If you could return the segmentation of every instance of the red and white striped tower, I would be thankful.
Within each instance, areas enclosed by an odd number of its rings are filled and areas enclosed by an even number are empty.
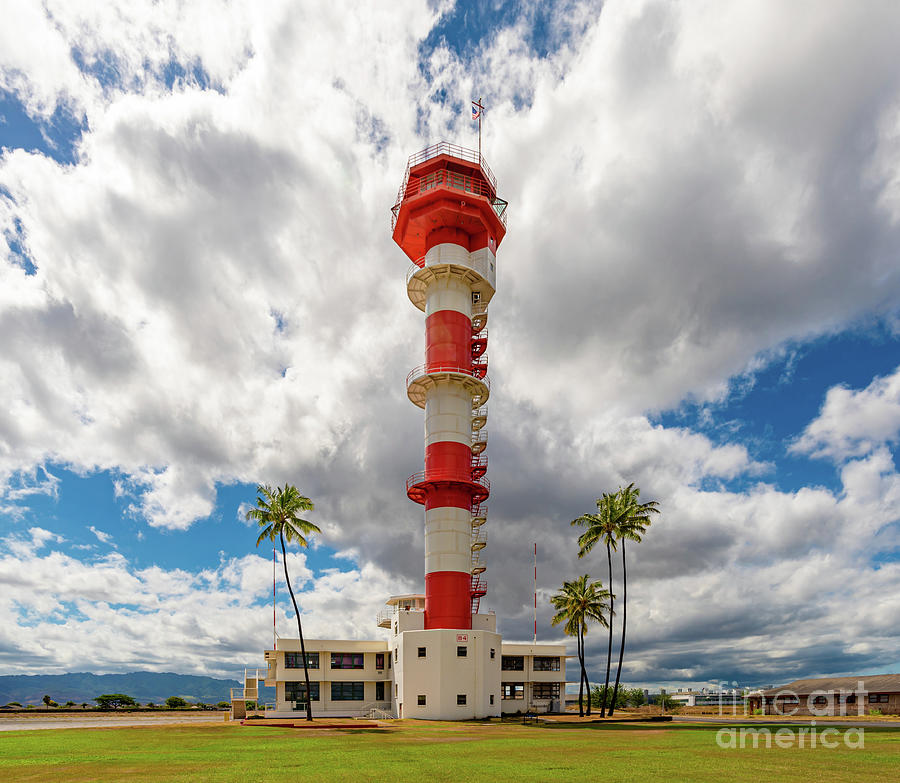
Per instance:
[[[393,239],[413,262],[406,279],[409,298],[425,315],[425,364],[412,371],[406,380],[409,399],[425,411],[425,469],[408,478],[407,495],[425,507],[425,629],[469,629],[486,589],[481,552],[485,546],[486,501],[491,489],[486,474],[486,405],[490,390],[487,374],[487,307],[495,291],[496,251],[506,232],[506,202],[497,197],[496,180],[480,153],[443,142],[411,156],[393,211]]]

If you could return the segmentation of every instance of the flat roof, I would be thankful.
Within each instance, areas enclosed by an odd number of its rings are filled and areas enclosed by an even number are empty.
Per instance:
[[[426,597],[425,594],[403,594],[390,596],[386,602],[387,605],[396,605],[402,601],[406,601],[420,599],[424,601]]]

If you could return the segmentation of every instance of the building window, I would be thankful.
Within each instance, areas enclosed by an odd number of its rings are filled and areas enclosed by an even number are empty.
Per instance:
[[[502,691],[501,699],[505,700],[519,700],[524,699],[524,683],[502,683],[501,687]]]
[[[397,635],[398,633],[398,624],[396,621],[394,624],[394,635]]]
[[[298,652],[285,652],[285,668],[303,669],[302,657],[302,653]],[[319,669],[319,652],[314,653],[306,653],[307,667],[311,669]]]
[[[306,701],[306,682],[301,682],[285,681],[285,701],[290,702],[299,702],[305,705]],[[312,697],[312,701],[320,701],[320,682],[310,682],[310,692]]]
[[[362,653],[331,653],[331,669],[364,669],[364,658]]]
[[[494,648],[490,648],[490,658],[491,660],[495,659],[495,650]]]
[[[501,661],[501,671],[524,671],[524,656],[509,656],[503,655]]]
[[[533,683],[533,699],[559,699],[560,691],[559,683]]]
[[[467,657],[467,647],[465,646],[458,646],[457,649],[457,657]]]
[[[383,670],[385,667],[385,657],[384,653],[376,653],[375,658],[375,668],[378,670]]]
[[[417,705],[420,706],[425,706],[426,704],[426,696],[421,694],[417,696]]]
[[[490,694],[490,705],[493,705],[494,703],[494,694]]]
[[[387,668],[390,669],[391,669],[391,658],[389,654],[387,661]]]
[[[827,698],[824,696],[817,696],[812,700],[814,705],[821,706],[827,704]],[[771,703],[771,699],[767,697],[767,702]]]
[[[889,694],[885,693],[883,694],[869,694],[868,701],[870,704],[875,703],[889,703]]]
[[[533,660],[533,671],[560,671],[560,661],[559,657],[535,656]]]
[[[395,648],[394,651],[394,662],[397,662],[398,660],[398,648]]]
[[[331,682],[331,701],[360,701],[364,700],[364,682]]]
[[[466,694],[458,694],[457,697],[457,705],[466,705],[467,701],[467,697]]]
[[[377,681],[375,684],[375,697],[376,701],[384,701],[385,695],[384,681]]]
[[[426,656],[426,647],[418,647],[418,653],[417,653],[419,658],[425,658]]]

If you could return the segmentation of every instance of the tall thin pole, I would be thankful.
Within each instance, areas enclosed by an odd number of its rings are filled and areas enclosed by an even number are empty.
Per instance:
[[[273,650],[275,650],[277,642],[276,623],[276,584],[277,562],[275,545],[273,539]]]
[[[535,541],[534,546],[534,632],[533,643],[536,643],[537,621],[536,617],[537,609],[537,545]]]
[[[474,113],[474,109],[477,108],[478,129],[479,133],[478,140],[478,154],[479,158],[478,163],[481,164],[481,154],[482,118],[484,111],[481,97],[477,102],[473,101],[472,103],[473,107],[473,115]]]

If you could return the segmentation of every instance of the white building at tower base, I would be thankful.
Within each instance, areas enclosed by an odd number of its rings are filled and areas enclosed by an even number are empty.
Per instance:
[[[566,649],[564,644],[505,644],[496,629],[496,614],[490,613],[472,615],[472,629],[424,629],[424,594],[392,596],[387,603],[389,608],[378,615],[378,625],[391,631],[388,639],[366,641],[305,639],[314,717],[388,717],[451,720],[483,719],[518,712],[559,712],[564,709],[566,674]],[[299,639],[279,638],[275,649],[265,651],[266,668],[255,675],[276,690],[276,701],[265,708],[266,717],[302,717],[305,713],[305,684]],[[256,699],[255,676],[251,675],[233,702],[235,717],[242,717],[245,700]]]

